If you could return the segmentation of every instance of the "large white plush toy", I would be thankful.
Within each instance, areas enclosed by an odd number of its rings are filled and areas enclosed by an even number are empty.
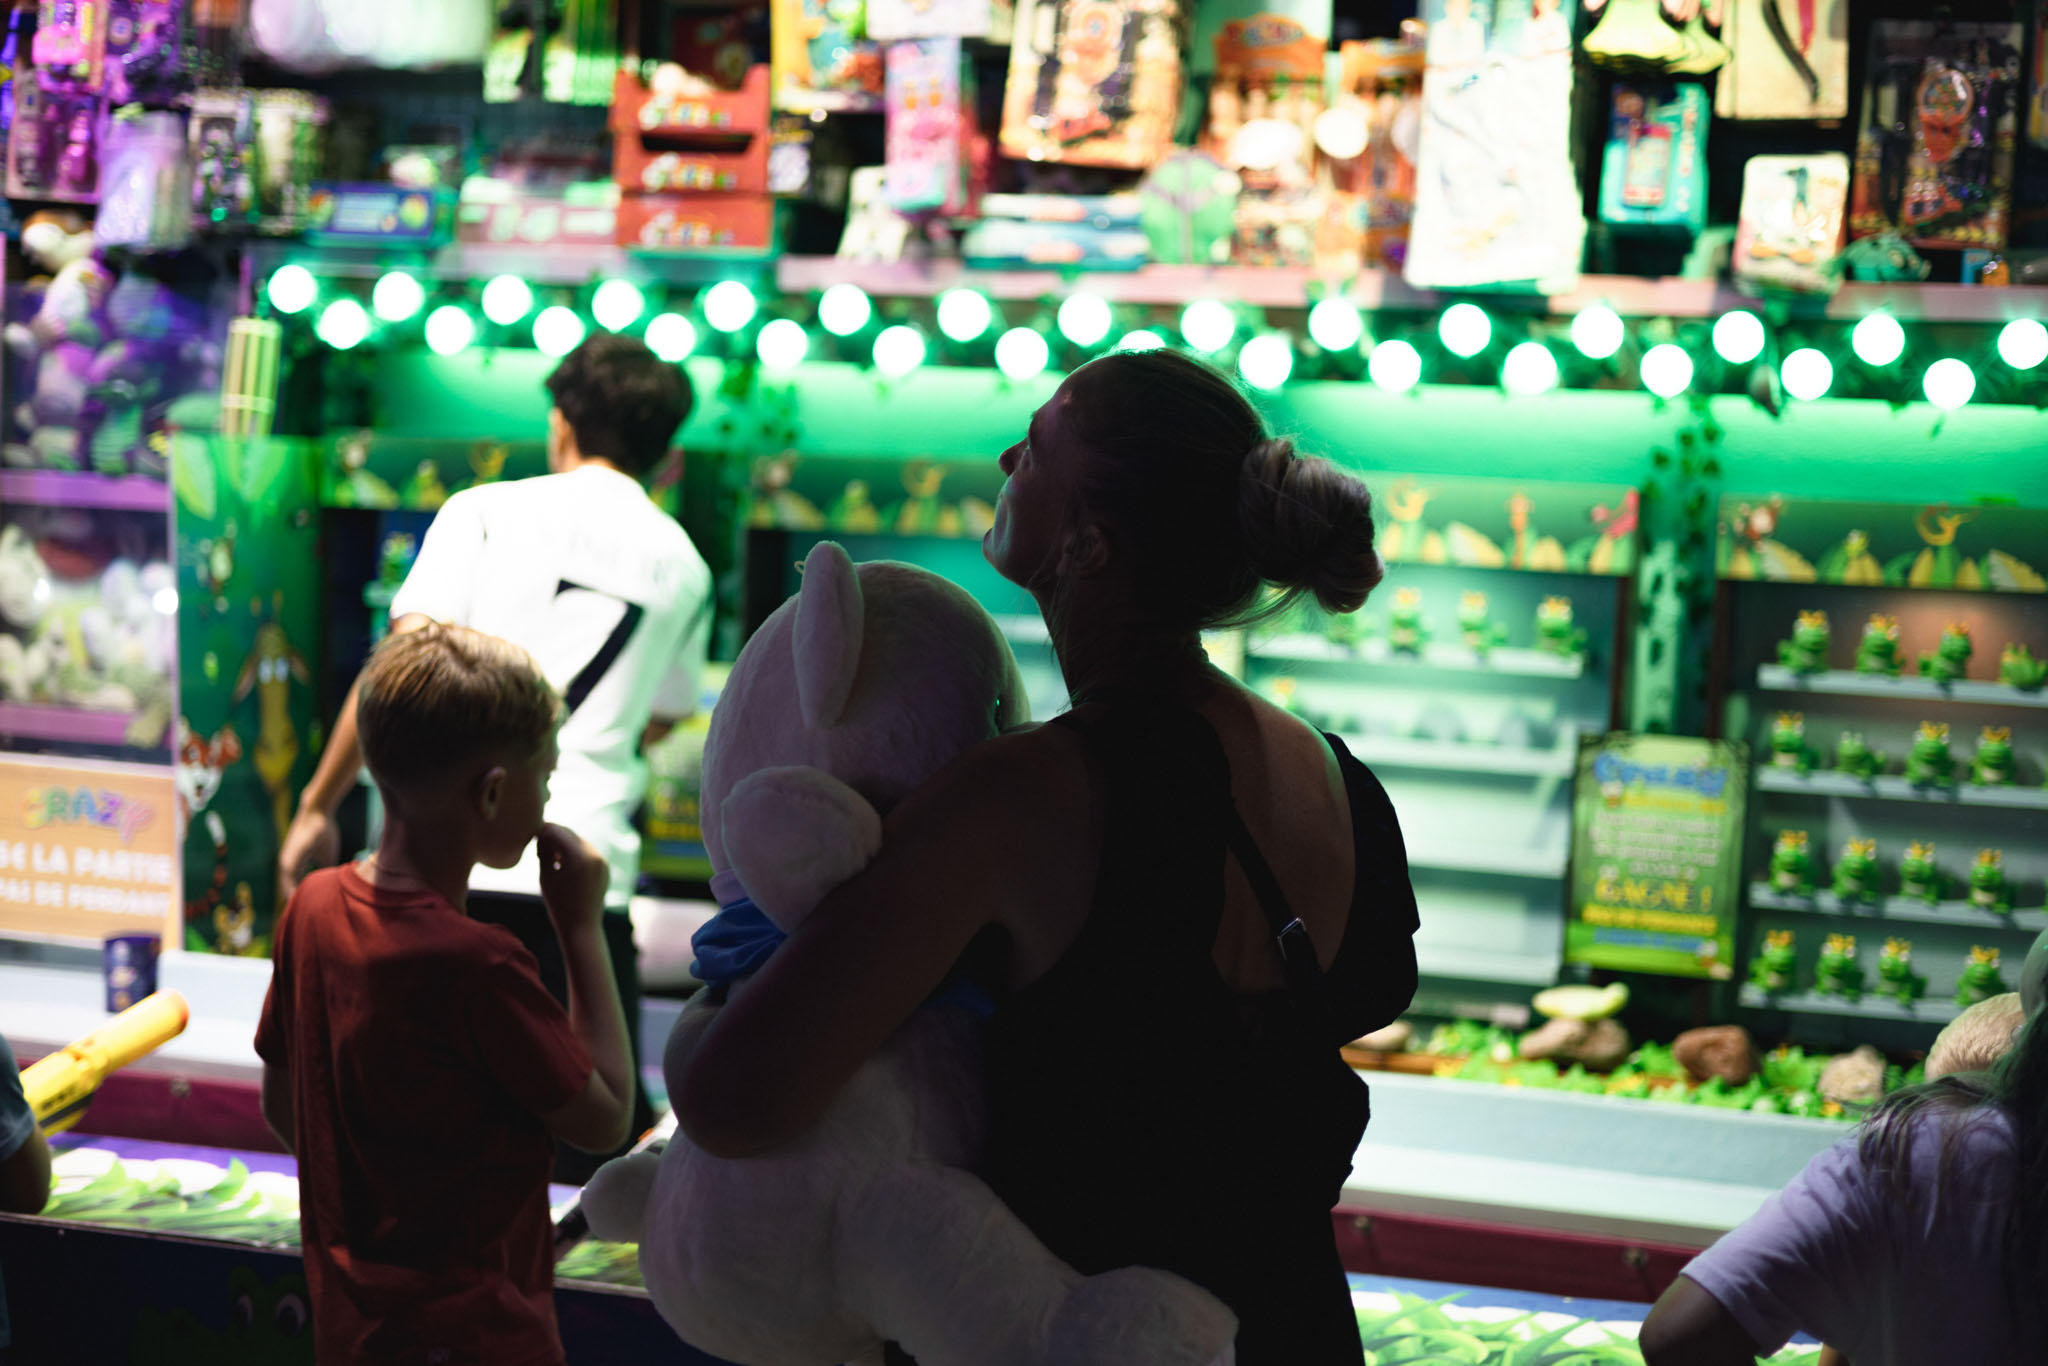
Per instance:
[[[979,1146],[981,1105],[973,1012],[930,1003],[854,1076],[809,1133],[751,1159],[716,1159],[677,1134],[664,1149],[607,1164],[582,1199],[596,1237],[640,1243],[640,1269],[655,1307],[688,1344],[747,1366],[820,1366],[880,1360],[884,1341],[896,1342],[925,1366],[1196,1366],[1228,1360],[1236,1319],[1217,1299],[1180,1277],[1142,1267],[1083,1277],[1053,1256],[970,1170]],[[1026,717],[1018,669],[994,622],[963,589],[926,571],[898,563],[854,564],[829,541],[807,556],[800,593],[770,616],[741,653],[714,713],[704,755],[703,830],[722,904],[746,896],[784,933],[878,851],[882,812],[962,751]],[[716,1008],[698,995],[674,1028],[663,1060],[671,1085]]]

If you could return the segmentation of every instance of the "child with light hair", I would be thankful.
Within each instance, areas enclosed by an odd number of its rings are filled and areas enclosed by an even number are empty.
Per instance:
[[[1954,1073],[1988,1071],[2012,1048],[2025,1017],[2020,993],[2010,992],[1988,998],[1968,1008],[1941,1030],[1928,1054],[1924,1071],[1929,1082]]]

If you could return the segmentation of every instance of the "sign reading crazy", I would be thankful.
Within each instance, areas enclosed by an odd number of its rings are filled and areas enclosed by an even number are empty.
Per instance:
[[[118,933],[168,933],[176,943],[178,872],[174,823],[165,817],[175,799],[171,770],[0,755],[0,932],[95,939]]]

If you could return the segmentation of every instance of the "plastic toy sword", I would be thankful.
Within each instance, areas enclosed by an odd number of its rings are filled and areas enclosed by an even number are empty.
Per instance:
[[[148,997],[118,1015],[101,1028],[30,1065],[20,1073],[24,1094],[37,1125],[46,1136],[61,1133],[78,1121],[96,1090],[115,1071],[154,1051],[184,1030],[190,1016],[186,1000],[176,991],[161,991]]]

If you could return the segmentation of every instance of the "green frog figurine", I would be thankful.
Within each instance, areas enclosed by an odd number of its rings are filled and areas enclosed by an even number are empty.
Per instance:
[[[1324,638],[1343,649],[1356,649],[1368,635],[1367,625],[1362,615],[1357,613],[1334,613],[1329,616],[1324,628]]]
[[[1955,995],[1957,1003],[1966,1007],[2005,993],[2010,989],[2000,974],[2000,950],[1995,947],[1973,946],[1958,982]]]
[[[1873,613],[1866,623],[1856,653],[1854,667],[1858,673],[1898,676],[1903,666],[1898,645],[1899,631],[1896,617]]]
[[[1876,841],[1870,838],[1851,838],[1845,843],[1842,853],[1833,870],[1832,889],[1837,896],[1846,899],[1874,898],[1879,892],[1879,873],[1876,855]]]
[[[1918,667],[1919,674],[1937,681],[1950,682],[1965,678],[1973,647],[1969,625],[1964,622],[1955,622],[1945,628],[1934,652],[1921,654]]]
[[[1864,973],[1856,958],[1857,942],[1854,935],[1831,933],[1825,940],[1821,954],[1816,961],[1814,988],[1817,993],[1853,999],[1860,995]]]
[[[1885,766],[1885,755],[1870,748],[1862,732],[1844,731],[1835,754],[1835,769],[1840,773],[1867,781],[1883,773]]]
[[[1803,712],[1782,711],[1777,713],[1770,737],[1771,763],[1774,768],[1791,770],[1802,776],[1809,774],[1813,766],[1814,752],[1806,743]]]
[[[1935,860],[1935,848],[1930,842],[1912,841],[1899,864],[1900,896],[1920,900],[1931,906],[1939,902],[1942,890],[1942,878]]]
[[[1457,614],[1458,623],[1464,643],[1482,657],[1506,639],[1506,630],[1490,619],[1488,599],[1485,593],[1475,590],[1462,593]]]
[[[1831,636],[1828,618],[1824,611],[1800,611],[1797,616],[1791,638],[1778,644],[1779,663],[1797,673],[1814,673],[1826,669]]]
[[[1794,984],[1796,957],[1793,932],[1787,930],[1773,930],[1766,933],[1762,950],[1750,961],[1749,974],[1751,984],[1768,993],[1778,993],[1791,990]]]
[[[1403,587],[1397,590],[1389,618],[1387,640],[1389,648],[1395,651],[1412,654],[1420,653],[1429,638],[1429,630],[1424,622],[1419,590],[1412,587]]]
[[[1542,651],[1568,657],[1583,654],[1587,641],[1587,632],[1574,626],[1573,606],[1570,597],[1553,595],[1544,597],[1539,604],[1536,616],[1536,646]]]
[[[2011,912],[2010,885],[2003,868],[2001,849],[1987,848],[1980,850],[1970,871],[1968,901],[1975,908],[2000,914]]]
[[[1777,836],[1770,862],[1770,884],[1773,891],[1788,894],[1810,894],[1814,889],[1813,868],[1807,831],[1783,830]]]
[[[1911,784],[1926,786],[1944,786],[1953,783],[1954,761],[1950,749],[1948,724],[1922,721],[1917,729],[1913,745],[1905,764],[1904,775]]]
[[[1895,998],[1902,1002],[1910,1002],[1925,994],[1926,979],[1913,971],[1911,959],[1912,945],[1910,941],[1889,936],[1885,941],[1878,963],[1879,987],[1877,993]]]
[[[1979,745],[1971,761],[1970,772],[1972,783],[1986,786],[2009,785],[2014,781],[2013,758],[2010,727],[1985,726],[1981,728]]]
[[[2008,643],[2002,651],[1999,672],[1999,681],[2008,686],[2027,691],[2039,690],[2048,679],[2048,660],[2036,661],[2027,646],[2020,643]]]

